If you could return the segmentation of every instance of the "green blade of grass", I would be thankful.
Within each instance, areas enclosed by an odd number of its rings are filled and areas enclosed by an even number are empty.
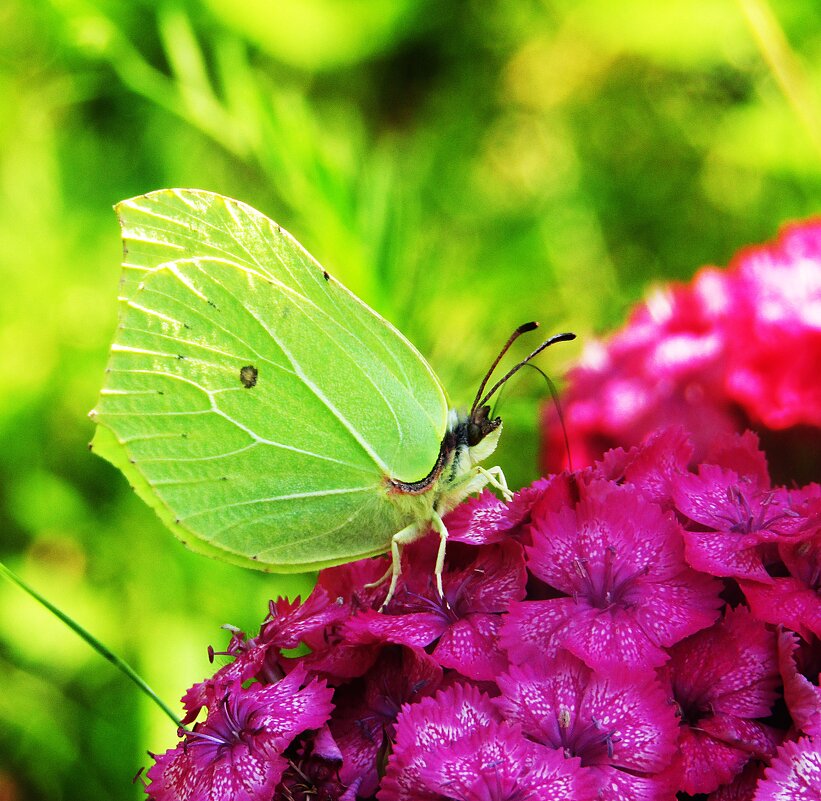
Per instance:
[[[48,610],[71,629],[103,657],[111,663],[127,677],[143,692],[157,704],[162,710],[179,728],[183,725],[174,713],[137,673],[132,667],[110,650],[83,627],[54,605],[18,576],[0,561],[0,572],[7,580],[16,585]]]

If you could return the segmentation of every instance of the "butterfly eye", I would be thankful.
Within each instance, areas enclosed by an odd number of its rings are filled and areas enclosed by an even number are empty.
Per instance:
[[[482,439],[481,426],[473,422],[469,422],[467,429],[467,441],[469,446],[472,447],[479,443]]]
[[[471,448],[480,442],[489,434],[501,425],[501,418],[489,419],[490,407],[486,405],[480,407],[474,411],[467,425],[467,442]]]

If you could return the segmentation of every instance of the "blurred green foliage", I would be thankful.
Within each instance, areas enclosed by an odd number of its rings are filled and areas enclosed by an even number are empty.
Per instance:
[[[771,237],[783,221],[818,211],[821,186],[819,103],[821,28],[817,0],[795,0],[771,10],[763,0],[460,0],[245,0],[139,0],[5,0],[0,10],[0,540],[6,563],[125,658],[170,702],[209,671],[205,646],[225,644],[219,623],[257,627],[269,597],[307,590],[311,579],[260,576],[194,556],[179,546],[108,465],[88,454],[89,422],[115,321],[120,245],[112,203],[166,185],[217,190],[254,204],[293,232],[325,265],[419,345],[460,404],[467,402],[492,354],[515,325],[535,317],[547,333],[570,328],[584,337],[615,325],[652,280],[688,277],[702,262],[724,263],[742,245]],[[113,668],[13,586],[0,586],[0,799],[109,799],[141,796],[129,780],[148,757],[176,741],[169,722]],[[536,407],[546,388],[535,372],[507,391],[501,463],[514,487],[534,476]],[[557,348],[540,362],[556,377],[579,351],[576,345]]]

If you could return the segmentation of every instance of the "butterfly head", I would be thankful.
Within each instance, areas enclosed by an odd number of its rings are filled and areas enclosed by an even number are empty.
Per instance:
[[[473,410],[465,422],[465,436],[472,461],[478,463],[489,457],[496,448],[502,429],[502,421],[500,417],[490,418],[490,406],[484,405]]]
[[[442,444],[443,466],[449,465],[453,468],[449,471],[454,476],[459,475],[486,459],[495,451],[502,429],[502,420],[498,417],[490,419],[490,407],[486,405],[473,410],[468,414],[451,409],[449,416],[448,429]]]

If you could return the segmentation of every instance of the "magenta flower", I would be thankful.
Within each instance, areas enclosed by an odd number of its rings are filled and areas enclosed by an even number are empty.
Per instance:
[[[702,268],[689,285],[673,284],[657,292],[634,311],[624,328],[606,341],[587,343],[580,366],[570,372],[563,407],[576,467],[592,464],[609,448],[635,446],[651,433],[672,424],[684,426],[694,440],[696,462],[704,461],[718,435],[755,426],[765,436],[768,451],[779,460],[777,475],[784,468],[789,478],[797,478],[798,460],[807,460],[803,475],[817,475],[821,442],[821,386],[817,379],[821,348],[821,218],[787,227],[772,244],[746,249],[735,258],[728,269]],[[543,462],[545,473],[564,467],[563,436],[552,406],[546,406]]]
[[[286,649],[295,648],[309,639],[311,635],[343,620],[347,617],[344,601],[339,597],[332,597],[324,586],[317,585],[303,604],[298,596],[293,602],[281,597],[274,603],[269,603],[269,616],[263,621],[258,638],[258,644],[269,648]]]
[[[507,666],[507,660],[497,640],[503,613],[512,601],[524,598],[526,577],[522,548],[514,541],[481,547],[467,564],[443,573],[444,597],[440,598],[432,581],[433,555],[438,538],[407,548],[402,591],[398,592],[389,609],[390,614],[381,614],[369,609],[352,618],[347,627],[348,636],[356,642],[383,641],[410,646],[425,647],[435,643],[431,655],[441,666],[457,670],[464,676],[478,680],[491,680]],[[423,555],[425,550],[431,551],[427,559]]]
[[[769,716],[776,697],[776,688],[779,682],[774,635],[744,609],[740,608],[728,612],[720,623],[687,639],[672,648],[670,662],[663,671],[670,688],[670,701],[676,705],[680,719],[679,756],[681,763],[681,788],[688,793],[708,793],[733,780],[751,758],[764,759],[772,755],[779,740],[778,732],[757,720]]]
[[[589,465],[610,448],[637,445],[650,433],[675,423],[695,435],[696,458],[701,459],[718,433],[743,428],[743,416],[723,388],[728,347],[727,334],[721,322],[731,306],[731,290],[724,275],[715,268],[699,271],[689,288],[677,284],[656,292],[645,304],[636,308],[624,328],[605,342],[586,342],[580,365],[569,372],[562,402],[575,467]],[[544,472],[552,472],[565,466],[562,433],[552,406],[545,406]]]
[[[679,478],[687,473],[687,467],[693,448],[686,433],[682,427],[668,427],[653,433],[641,445],[635,446],[626,451],[620,448],[609,451],[593,466],[596,475],[619,484],[630,484],[638,490],[648,499],[659,505],[665,511],[673,507],[672,491]]]
[[[289,763],[282,754],[296,736],[306,730],[319,728],[326,722],[332,710],[331,691],[323,682],[311,680],[302,687],[306,677],[305,670],[298,669],[274,685],[253,684],[245,690],[238,681],[226,687],[213,687],[209,693],[207,721],[195,724],[191,731],[180,730],[182,741],[174,748],[154,757],[155,761],[147,775],[151,783],[147,791],[154,801],[212,801],[217,798],[230,798],[234,801],[268,801]]]
[[[757,618],[763,621],[787,626],[808,640],[821,636],[821,599],[818,594],[818,588],[806,585],[799,579],[792,577],[780,577],[772,580],[771,584],[766,585],[751,581],[739,581],[740,586],[751,609]]]
[[[785,742],[765,772],[764,779],[760,781],[754,797],[754,801],[818,801],[821,797],[821,750],[817,738],[802,738],[796,742],[792,741]]]
[[[706,464],[699,467],[698,475],[689,474],[679,478],[672,492],[677,508],[693,524],[685,526],[686,560],[694,567],[712,575],[754,580],[767,583],[771,581],[763,562],[761,545],[795,533],[803,521],[791,506],[787,491],[774,490],[747,476],[743,476],[715,465]]]
[[[359,792],[364,796],[371,796],[379,785],[379,768],[386,754],[386,744],[393,739],[396,718],[403,705],[415,703],[421,699],[434,693],[442,682],[442,668],[421,649],[396,646],[385,648],[377,662],[364,677],[339,689],[335,696],[336,709],[330,722],[330,728],[335,737],[344,760],[341,778],[348,785],[359,779]]]
[[[676,788],[663,773],[671,761],[675,749],[678,729],[673,710],[654,674],[647,672],[638,674],[623,667],[613,668],[605,672],[594,672],[573,655],[562,652],[554,660],[515,667],[497,680],[503,696],[493,700],[507,720],[518,722],[527,736],[569,757],[579,757],[583,771],[591,775],[603,801],[626,799],[667,801]]]
[[[525,738],[518,726],[504,722],[488,697],[474,688],[457,685],[402,711],[397,722],[395,744],[378,797],[379,801],[504,801],[549,798],[558,801],[595,801],[597,794],[589,776],[580,771],[578,758],[565,759],[559,752],[543,747]]]
[[[522,737],[514,726],[492,722],[483,730],[473,731],[455,742],[441,754],[440,758],[423,766],[420,772],[420,782],[423,787],[440,792],[439,798],[463,801],[509,801],[513,799],[554,799],[558,801],[581,801],[598,798],[589,781],[581,774],[575,772],[562,756]]]
[[[717,583],[685,565],[680,527],[669,514],[665,514],[633,488],[595,480],[589,486],[579,486],[581,497],[577,505],[539,515],[535,508],[532,524],[533,546],[527,549],[529,570],[557,592],[561,597],[512,604],[503,628],[502,641],[514,663],[543,658],[565,648],[592,667],[603,669],[620,666],[651,668],[663,664],[668,658],[665,648],[715,621],[720,604]]]
[[[293,602],[283,597],[269,603],[269,611],[261,626],[258,636],[250,638],[238,629],[227,627],[232,633],[231,640],[225,652],[217,653],[209,647],[209,656],[212,662],[216,655],[231,657],[233,661],[226,664],[207,680],[193,685],[182,698],[186,713],[182,723],[187,724],[195,720],[201,708],[206,705],[209,694],[219,694],[222,687],[255,678],[266,683],[278,681],[285,674],[284,661],[279,652],[283,649],[294,648],[307,639],[312,632],[324,629],[346,617],[345,609],[329,596],[328,592],[321,586],[317,586],[303,604],[298,596]]]
[[[423,786],[421,774],[434,752],[439,753],[476,730],[486,730],[493,723],[501,723],[501,716],[487,696],[474,687],[457,685],[440,692],[433,698],[423,699],[420,703],[406,708],[398,719],[393,749],[379,795],[379,801],[437,801],[441,797],[436,791]]]
[[[818,380],[818,366],[821,362],[821,219],[815,219],[786,227],[774,243],[741,251],[731,268],[736,276],[735,307],[728,320],[733,348],[727,375],[728,392],[748,411],[748,416],[775,430],[803,424],[821,427],[821,385]]]

